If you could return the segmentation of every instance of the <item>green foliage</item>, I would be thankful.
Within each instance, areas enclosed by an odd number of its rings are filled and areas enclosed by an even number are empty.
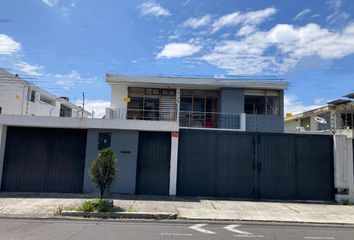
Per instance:
[[[345,199],[347,200],[342,200],[342,202],[340,202],[344,205],[352,205],[352,204],[349,200]]]
[[[94,160],[92,164],[89,172],[92,180],[100,190],[100,198],[102,201],[104,193],[109,187],[113,181],[115,177],[116,172],[115,165],[117,161],[116,156],[113,151],[112,148],[107,148],[100,151],[96,160]]]
[[[109,201],[100,199],[96,199],[89,201],[85,201],[83,202],[81,207],[78,209],[79,211],[88,212],[111,212],[113,211],[113,207],[111,205]]]

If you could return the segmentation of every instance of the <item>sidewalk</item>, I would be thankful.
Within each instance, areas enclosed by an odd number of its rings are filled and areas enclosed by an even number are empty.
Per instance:
[[[165,213],[177,213],[179,218],[190,220],[233,220],[256,221],[287,222],[314,223],[354,224],[354,206],[318,203],[295,203],[273,202],[264,202],[233,200],[223,200],[199,198],[184,198],[136,196],[114,196],[114,205],[122,208],[126,211],[132,212]],[[44,194],[36,195],[10,194],[0,193],[0,217],[24,217],[47,218],[53,217],[55,212],[59,207],[72,208],[80,206],[81,202],[94,197],[89,195],[71,194]]]

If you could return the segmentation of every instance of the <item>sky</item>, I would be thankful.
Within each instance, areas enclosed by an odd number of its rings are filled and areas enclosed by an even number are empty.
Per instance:
[[[0,0],[0,67],[17,74],[58,96],[68,96],[73,103],[82,104],[82,92],[85,92],[86,109],[95,111],[97,117],[103,116],[104,108],[109,106],[111,91],[105,80],[105,73],[136,75],[158,75],[246,79],[279,79],[289,82],[289,88],[285,93],[285,112],[295,113],[321,106],[332,100],[354,91],[354,0],[348,0],[236,0],[48,0]]]

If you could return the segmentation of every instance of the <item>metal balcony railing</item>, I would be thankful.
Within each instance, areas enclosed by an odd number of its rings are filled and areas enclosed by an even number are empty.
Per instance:
[[[187,111],[181,111],[178,113],[172,110],[168,111],[156,110],[128,109],[112,109],[106,108],[106,118],[111,119],[145,120],[158,121],[179,121],[180,127],[185,128],[194,128],[217,129],[227,129],[234,130],[245,131],[246,125],[246,113],[231,113],[209,112]]]
[[[106,109],[106,114],[107,118],[112,119],[118,119],[123,120],[121,119],[139,120],[143,120],[162,121],[176,121],[176,111],[170,110],[171,111],[159,110],[154,110],[132,109],[108,109],[110,108]]]
[[[179,111],[179,119],[180,127],[191,128],[207,128],[214,129],[212,128],[224,129],[241,130],[245,130],[245,113],[231,113],[209,112],[183,111]]]

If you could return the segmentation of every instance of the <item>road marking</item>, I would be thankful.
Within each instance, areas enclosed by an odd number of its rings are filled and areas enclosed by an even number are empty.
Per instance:
[[[189,234],[179,233],[161,233],[160,235],[175,236],[193,236],[193,234]]]
[[[265,236],[261,235],[233,235],[234,237],[249,238],[262,238]]]
[[[224,229],[229,230],[229,231],[243,235],[251,235],[254,234],[249,232],[243,231],[242,231],[234,228],[240,227],[240,225],[236,225],[232,224],[233,225],[228,225],[224,227]]]
[[[304,237],[304,239],[320,240],[333,240],[336,238],[332,237]]]
[[[206,226],[208,224],[195,224],[195,225],[188,227],[193,230],[194,230],[207,234],[216,234],[215,232],[204,229],[202,227]]]

